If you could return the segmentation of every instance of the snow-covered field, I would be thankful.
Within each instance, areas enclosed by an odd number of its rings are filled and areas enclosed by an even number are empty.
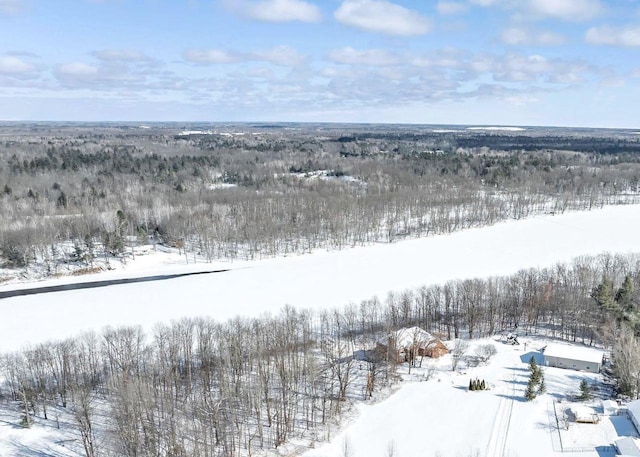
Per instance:
[[[521,346],[510,346],[498,341],[486,340],[475,341],[466,353],[472,356],[476,345],[494,343],[499,353],[485,365],[459,368],[455,373],[451,371],[449,354],[436,362],[429,361],[420,369],[413,369],[411,376],[417,379],[431,371],[431,379],[423,382],[406,382],[398,392],[378,404],[360,404],[358,417],[336,434],[330,443],[321,444],[305,453],[303,457],[343,457],[347,446],[350,457],[387,456],[390,444],[396,456],[453,457],[536,457],[554,455],[600,457],[616,455],[610,446],[622,434],[637,435],[630,420],[625,416],[602,417],[600,424],[580,424],[570,422],[567,430],[559,431],[554,410],[554,401],[558,408],[585,403],[567,401],[567,397],[577,396],[582,378],[595,385],[602,381],[601,375],[556,368],[543,368],[548,392],[529,402],[525,401],[524,392],[530,374],[528,363],[532,356],[542,363],[542,354],[536,350],[548,343],[545,339],[520,339]],[[477,378],[485,380],[490,389],[485,391],[468,392],[469,380]],[[595,399],[589,402],[598,411],[600,402]]]
[[[73,336],[84,330],[99,330],[108,325],[140,325],[150,329],[155,323],[190,316],[209,316],[223,321],[236,316],[256,316],[266,312],[276,313],[285,305],[318,309],[338,307],[376,296],[382,299],[391,291],[399,291],[454,279],[510,274],[522,268],[548,266],[586,254],[640,252],[640,237],[636,234],[640,223],[640,205],[609,207],[598,210],[537,217],[440,236],[334,251],[248,262],[185,264],[184,258],[174,254],[148,254],[128,263],[126,268],[87,277],[81,280],[107,279],[140,275],[231,268],[229,272],[160,281],[1,299],[5,312],[0,323],[0,350],[5,352],[28,344]],[[69,277],[39,282],[37,286],[76,282],[81,279]],[[0,291],[26,287],[25,283],[0,286]]]

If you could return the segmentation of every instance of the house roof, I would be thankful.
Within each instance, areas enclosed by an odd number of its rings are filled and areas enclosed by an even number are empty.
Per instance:
[[[640,456],[640,450],[637,445],[636,441],[631,437],[625,437],[615,441],[615,446],[620,454],[623,456],[633,456],[637,457]]]
[[[640,400],[637,400],[627,403],[627,409],[629,413],[635,417],[637,422],[640,422]]]
[[[601,364],[604,352],[596,349],[572,345],[558,344],[549,344],[544,351],[544,357],[556,357],[565,359],[576,360],[597,364]]]
[[[430,343],[438,340],[428,332],[416,326],[408,328],[402,328],[394,332],[392,332],[386,336],[378,340],[378,344],[387,345],[390,338],[395,339],[395,343],[397,347],[409,347],[414,343],[420,346],[426,346]]]

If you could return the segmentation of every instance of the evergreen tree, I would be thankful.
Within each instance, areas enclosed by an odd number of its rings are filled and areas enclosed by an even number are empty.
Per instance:
[[[541,372],[541,374],[540,385],[539,383],[537,394],[542,394],[546,393],[546,384],[544,378],[544,376]]]
[[[486,386],[484,378],[481,382],[481,384],[480,389],[482,390],[486,390]]]
[[[544,379],[544,375],[542,370],[537,364],[534,357],[532,356],[529,362],[530,376],[525,393],[525,398],[529,401],[533,400],[537,395],[546,392],[546,385]]]
[[[530,380],[527,385],[527,387],[525,391],[525,398],[527,401],[531,401],[535,398],[536,394],[535,396],[534,384]]]
[[[470,379],[469,386],[469,391],[473,391],[474,389],[474,384],[472,379]]]
[[[608,311],[616,311],[617,309],[616,303],[614,299],[614,288],[612,280],[605,276],[604,276],[600,285],[593,289],[591,296],[597,303],[599,306]]]
[[[583,379],[580,384],[579,388],[581,393],[580,394],[579,399],[582,400],[586,400],[590,399],[591,395],[591,388],[589,384],[586,379]]]
[[[623,284],[616,294],[615,300],[621,308],[627,312],[631,312],[634,310],[633,301],[633,294],[634,288],[632,279],[630,275],[626,275]]]

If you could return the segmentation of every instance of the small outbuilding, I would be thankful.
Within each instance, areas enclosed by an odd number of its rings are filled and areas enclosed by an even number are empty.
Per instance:
[[[544,363],[546,366],[570,369],[595,373],[599,373],[602,367],[603,359],[604,355],[603,351],[591,348],[570,345],[558,344],[549,344],[544,351]]]
[[[417,327],[403,328],[391,333],[377,341],[376,348],[376,352],[382,356],[387,357],[391,354],[395,358],[396,362],[400,363],[424,356],[433,358],[437,358],[448,353],[448,349],[440,340],[421,328]]]
[[[583,423],[596,424],[600,422],[600,418],[593,408],[585,406],[580,405],[576,406],[572,406],[568,411],[571,415],[573,420],[578,423]]]

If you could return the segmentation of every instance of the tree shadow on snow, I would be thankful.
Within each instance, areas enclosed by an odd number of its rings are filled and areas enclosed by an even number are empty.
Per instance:
[[[45,451],[40,450],[31,448],[26,446],[25,445],[14,440],[12,440],[11,445],[12,445],[11,454],[12,457],[54,457],[62,455],[58,452],[55,452],[52,448]]]
[[[13,429],[22,429],[25,428],[21,425],[20,424],[9,421],[4,420],[0,420],[1,425],[2,424],[5,424],[9,426]]]
[[[497,397],[504,398],[510,400],[519,401],[517,402],[525,403],[526,401],[526,399],[522,396],[516,395],[500,394],[496,394]]]

